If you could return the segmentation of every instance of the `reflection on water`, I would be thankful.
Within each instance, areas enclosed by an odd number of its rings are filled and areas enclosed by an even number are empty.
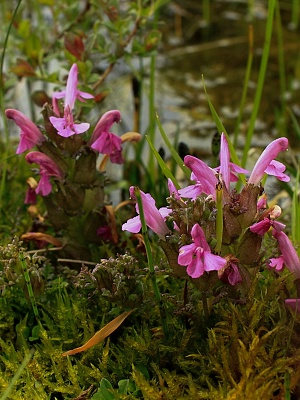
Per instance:
[[[164,81],[164,87],[169,86],[170,101],[163,100],[163,108],[178,114],[177,119],[180,124],[180,132],[188,133],[191,147],[196,146],[194,138],[201,139],[201,145],[205,143],[203,152],[207,152],[207,145],[203,138],[212,138],[215,128],[207,103],[202,83],[203,76],[209,96],[228,133],[233,132],[235,126],[242,94],[248,55],[248,36],[249,18],[247,2],[212,1],[210,26],[205,27],[200,16],[200,2],[182,2],[181,10],[187,11],[181,18],[181,37],[177,37],[176,46],[175,15],[169,19],[168,29],[165,33],[164,48],[159,57],[165,60],[160,70],[159,80]],[[284,49],[284,59],[286,75],[286,90],[282,98],[280,90],[278,47],[278,39],[275,18],[270,54],[264,88],[257,120],[255,126],[254,145],[264,145],[278,135],[288,135],[293,142],[295,138],[291,133],[291,122],[286,126],[280,122],[280,118],[288,115],[282,109],[282,101],[285,100],[287,106],[291,108],[298,117],[299,113],[299,31],[289,30],[290,10],[281,9]],[[264,39],[267,13],[267,2],[254,1],[252,24],[254,35],[254,52],[253,63],[244,112],[240,130],[240,146],[242,146],[242,138],[246,133],[253,104]],[[165,97],[167,90],[161,91],[158,84],[157,102],[161,96]]]

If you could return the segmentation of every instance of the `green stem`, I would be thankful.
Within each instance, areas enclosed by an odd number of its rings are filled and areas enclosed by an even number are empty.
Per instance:
[[[37,305],[32,286],[28,270],[26,261],[23,253],[21,253],[19,254],[19,258],[23,271],[24,277],[26,284],[30,301],[33,309],[34,314],[37,320],[38,318],[39,320],[39,315]]]
[[[2,174],[0,186],[0,208],[2,205],[2,201],[4,190],[6,180],[7,168],[8,167],[7,162],[7,150],[9,141],[9,137],[8,126],[6,117],[5,113],[4,94],[4,78],[3,73],[5,56],[9,37],[13,23],[17,13],[22,0],[19,0],[15,8],[10,22],[7,30],[3,45],[3,48],[0,65],[0,107],[4,129],[5,135],[3,139],[5,144],[5,148],[3,156],[4,161],[2,165]]]
[[[207,296],[206,296],[203,291],[202,294],[202,298],[203,310],[205,318],[208,319],[209,315],[209,311],[208,304]]]
[[[156,126],[155,121],[155,71],[156,57],[152,55],[151,59],[150,68],[150,82],[149,103],[149,129],[148,134],[150,139],[152,143],[154,143],[155,137],[155,130]],[[149,157],[148,167],[150,171],[154,171],[154,156],[152,152],[150,152]]]
[[[220,180],[217,184],[216,189],[216,206],[217,210],[216,221],[216,234],[217,244],[215,250],[217,254],[221,253],[222,242],[223,236],[223,189]]]
[[[26,367],[32,357],[34,353],[35,349],[31,349],[27,355],[24,358],[21,364],[13,377],[10,382],[4,393],[1,396],[1,400],[6,400],[10,394],[10,393],[20,377],[23,371]]]
[[[286,101],[285,97],[286,89],[286,75],[285,66],[284,51],[283,34],[281,17],[280,12],[279,2],[277,0],[276,5],[276,10],[275,14],[276,18],[276,28],[278,47],[278,54],[279,76],[280,92],[280,96],[282,115],[282,121],[280,121],[280,125],[279,129],[282,135],[286,135],[285,112],[286,114]]]
[[[274,13],[275,8],[276,0],[270,0],[269,3],[268,16],[266,25],[265,40],[259,73],[257,87],[254,101],[253,110],[251,114],[249,126],[247,134],[246,141],[243,153],[242,162],[242,167],[246,166],[248,154],[250,148],[256,120],[260,104],[264,83],[266,72],[269,55],[272,32]]]
[[[239,130],[244,110],[245,107],[246,97],[249,85],[250,76],[252,68],[253,58],[253,26],[249,24],[248,32],[249,40],[248,57],[246,71],[243,88],[242,96],[239,109],[239,113],[237,121],[235,127],[233,144],[235,148],[237,147],[237,143]]]
[[[160,313],[162,324],[164,335],[166,340],[168,337],[168,333],[163,302],[162,301],[160,292],[157,284],[155,272],[152,252],[150,243],[147,232],[147,227],[144,213],[143,204],[139,188],[135,186],[135,190],[134,190],[137,201],[142,228],[142,232],[144,240],[147,257],[148,262],[148,266],[154,294],[159,305]]]

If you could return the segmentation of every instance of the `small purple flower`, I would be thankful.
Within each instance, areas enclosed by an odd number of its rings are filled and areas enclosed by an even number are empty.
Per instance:
[[[7,109],[5,112],[7,118],[12,119],[21,130],[20,137],[20,142],[16,151],[16,154],[19,154],[34,147],[36,145],[41,145],[45,139],[45,138],[35,124],[22,113],[14,109]]]
[[[75,124],[71,110],[67,105],[64,110],[64,117],[60,118],[52,116],[50,117],[50,121],[57,131],[57,133],[61,136],[65,137],[69,137],[75,134],[79,134],[83,133],[89,129],[90,125],[89,123],[85,123]]]
[[[242,282],[242,277],[239,270],[238,265],[238,260],[234,256],[229,254],[224,257],[227,261],[226,266],[218,270],[218,276],[220,280],[233,286],[237,284]]]
[[[279,256],[279,257],[270,258],[268,267],[273,268],[277,271],[279,272],[283,270],[285,262],[283,256]]]
[[[26,161],[31,164],[32,163],[37,163],[40,167],[40,175],[41,177],[38,185],[34,192],[41,195],[46,196],[52,192],[52,186],[50,182],[50,175],[61,179],[63,178],[63,173],[61,170],[51,158],[46,155],[42,153],[37,151],[29,152],[25,157]]]
[[[196,182],[195,184],[179,190],[180,196],[187,197],[194,199],[203,193],[207,195],[211,195],[215,200],[216,196],[216,186],[218,182],[217,174],[220,174],[223,181],[228,191],[230,188],[230,182],[236,182],[238,179],[235,173],[248,173],[248,171],[230,162],[230,153],[226,137],[223,132],[221,136],[220,157],[220,166],[214,169],[211,168],[202,161],[192,156],[187,156],[184,158],[184,162],[187,167],[191,169],[192,173],[190,179]]]
[[[85,99],[91,99],[95,97],[91,94],[86,92],[83,92],[77,89],[78,83],[78,68],[77,64],[73,64],[69,72],[66,88],[66,90],[58,92],[54,92],[52,95],[52,103],[54,112],[59,116],[59,111],[57,101],[59,99],[65,98],[65,105],[69,105],[70,109],[73,110],[76,98],[81,102],[85,102]]]
[[[287,268],[294,274],[297,279],[300,278],[300,261],[296,251],[292,243],[288,237],[285,233],[281,231],[273,230],[273,236],[277,239],[282,256],[278,258],[271,259],[270,266],[275,266],[278,270],[281,264],[283,266],[282,260]]]
[[[207,195],[212,195],[214,199],[216,195],[216,185],[218,181],[214,170],[206,165],[203,161],[193,156],[185,156],[184,160],[184,164],[192,171],[190,179],[196,182],[196,184],[187,187],[179,190],[178,192],[181,196],[190,198],[194,199],[203,193]]]
[[[219,270],[225,266],[227,262],[225,259],[217,255],[212,254],[209,246],[206,240],[205,235],[203,230],[199,224],[195,224],[192,229],[191,232],[193,243],[181,247],[179,253],[178,260],[178,264],[183,266],[187,266],[187,274],[193,278],[198,278],[203,275],[205,271]]]
[[[230,155],[228,143],[226,137],[224,133],[221,134],[220,155],[220,166],[214,169],[216,171],[220,174],[223,182],[229,192],[230,186],[230,182],[238,182],[238,177],[234,174],[247,174],[249,171],[231,162],[230,161]]]
[[[249,227],[250,231],[262,236],[272,227],[279,232],[284,230],[286,226],[286,225],[280,222],[274,220],[279,217],[280,217],[281,213],[281,208],[277,205],[276,205],[271,208],[267,210],[261,215],[260,220],[260,221]]]
[[[286,225],[280,222],[272,220],[268,218],[264,218],[263,220],[256,223],[249,227],[250,231],[262,236],[269,230],[271,226],[278,231],[281,231],[285,229]]]
[[[280,152],[287,150],[288,146],[288,138],[281,137],[271,142],[265,149],[257,161],[248,180],[248,184],[259,185],[262,178],[265,173],[272,175],[283,181],[288,182],[290,179],[284,172],[286,168],[283,164],[279,162],[274,160]]]
[[[285,305],[291,308],[292,310],[298,312],[296,313],[300,313],[300,299],[286,299],[285,301]]]
[[[168,227],[165,222],[166,217],[173,211],[165,207],[158,209],[155,204],[155,201],[150,194],[147,194],[142,191],[140,191],[142,201],[145,220],[147,226],[151,229],[161,238],[165,241],[165,236],[169,231]],[[122,230],[126,230],[133,233],[138,233],[141,229],[141,224],[140,215],[132,218],[122,225]],[[131,196],[135,201],[136,199],[133,186],[131,186],[129,190],[130,192],[130,198]],[[139,214],[139,208],[136,203],[136,210],[138,214]]]
[[[80,101],[84,101],[84,99],[93,98],[94,96],[88,93],[82,92],[77,89],[78,81],[78,67],[74,63],[70,70],[67,81],[66,90],[61,92],[55,92],[53,95],[53,108],[55,113],[59,116],[59,112],[57,104],[57,99],[65,97],[64,108],[64,117],[62,118],[51,116],[50,121],[55,128],[60,136],[67,137],[71,136],[75,134],[80,134],[88,130],[91,124],[87,123],[75,124],[73,118],[72,111],[74,107],[76,98],[80,100]]]
[[[93,133],[89,143],[92,148],[102,154],[109,154],[111,162],[121,164],[124,162],[121,151],[122,151],[122,139],[113,133],[109,131],[111,127],[114,123],[119,123],[121,119],[121,115],[119,110],[112,110],[107,112],[101,117],[96,126]]]

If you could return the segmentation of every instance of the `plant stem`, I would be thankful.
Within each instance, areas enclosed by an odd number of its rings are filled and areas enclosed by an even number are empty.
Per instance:
[[[250,148],[256,120],[258,112],[262,94],[266,72],[269,55],[272,32],[273,23],[276,0],[270,0],[269,3],[268,16],[266,25],[265,40],[263,51],[260,67],[258,79],[253,108],[250,119],[249,127],[247,133],[246,141],[243,153],[242,162],[242,167],[246,166],[248,154]]]
[[[166,340],[168,337],[168,331],[166,322],[165,311],[160,292],[157,284],[155,272],[152,252],[150,243],[147,232],[147,228],[144,213],[143,205],[139,187],[135,187],[135,190],[134,190],[137,201],[142,228],[142,232],[144,240],[147,257],[150,276],[154,293],[159,306],[163,330],[165,338]]]
[[[8,126],[6,117],[5,113],[4,94],[4,78],[3,73],[5,56],[9,37],[13,23],[17,13],[22,0],[19,0],[15,8],[10,22],[7,30],[3,45],[3,48],[0,65],[0,107],[5,135],[2,139],[4,141],[5,147],[3,158],[4,161],[2,165],[2,174],[0,186],[0,208],[2,205],[2,200],[4,189],[6,179],[7,169],[7,150],[9,141],[9,137]]]
[[[238,134],[242,118],[245,105],[246,97],[249,84],[250,76],[252,68],[253,58],[253,26],[249,24],[248,31],[249,43],[248,54],[248,58],[247,62],[246,73],[244,81],[242,96],[239,109],[239,114],[236,123],[235,127],[233,144],[236,149],[237,146]]]
[[[216,189],[216,206],[217,210],[216,223],[216,234],[217,244],[215,250],[217,254],[220,254],[222,245],[223,233],[223,189],[220,180],[217,184]]]
[[[34,353],[35,349],[31,349],[27,355],[24,358],[21,364],[13,377],[10,382],[4,393],[1,396],[1,400],[6,400],[14,386],[20,377],[23,371],[26,367]]]
[[[30,299],[34,314],[37,320],[38,318],[39,320],[39,315],[37,305],[34,294],[30,278],[27,266],[27,263],[24,257],[24,254],[22,253],[19,254],[19,259],[21,264],[27,288],[29,297]]]

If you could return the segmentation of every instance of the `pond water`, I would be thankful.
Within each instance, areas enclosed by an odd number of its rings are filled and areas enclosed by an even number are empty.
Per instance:
[[[209,23],[205,23],[203,16],[203,1],[182,1],[169,5],[164,12],[164,21],[161,25],[163,32],[163,44],[159,51],[156,64],[158,68],[156,75],[156,106],[164,127],[172,139],[179,130],[179,140],[187,143],[191,150],[198,155],[204,157],[211,153],[211,140],[216,130],[203,89],[202,75],[211,100],[228,133],[233,133],[235,126],[241,100],[248,56],[249,40],[249,25],[252,25],[254,42],[253,46],[254,54],[250,79],[243,116],[239,131],[239,142],[238,147],[242,148],[253,105],[264,40],[268,5],[268,1],[214,1],[210,3],[210,14]],[[284,59],[286,75],[286,90],[283,97],[280,93],[278,42],[275,17],[269,60],[264,88],[253,138],[253,146],[264,146],[277,136],[288,135],[293,145],[298,147],[291,123],[283,124],[281,119],[288,117],[287,111],[282,111],[282,101],[298,117],[300,113],[300,83],[299,30],[291,30],[291,2],[280,2],[284,47]],[[147,128],[147,95],[145,95],[142,102],[144,108],[142,130]],[[147,94],[147,80],[145,79],[144,87]],[[249,16],[249,3],[253,5]],[[127,124],[130,128],[130,117]]]

